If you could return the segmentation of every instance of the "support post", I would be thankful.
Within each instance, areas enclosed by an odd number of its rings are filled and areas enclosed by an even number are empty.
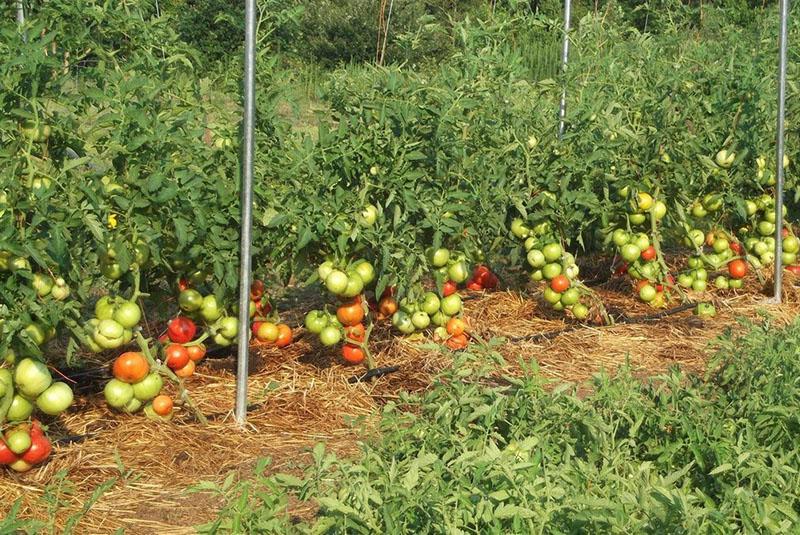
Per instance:
[[[780,14],[779,58],[778,81],[778,105],[776,151],[776,176],[775,199],[776,227],[775,231],[774,292],[773,302],[780,305],[782,298],[782,281],[783,277],[782,250],[783,213],[784,173],[783,161],[785,152],[784,140],[785,136],[785,101],[787,69],[788,30],[789,0],[779,0]]]
[[[239,326],[237,360],[235,419],[241,426],[246,422],[249,357],[249,316],[251,273],[252,209],[253,190],[255,94],[256,0],[245,0],[245,41],[243,93],[244,97],[244,112],[242,129],[243,139],[241,194],[240,276],[239,287]]]
[[[564,30],[561,59],[561,65],[562,75],[565,75],[568,61],[569,49],[569,35],[571,23],[571,0],[564,0]],[[559,128],[558,133],[559,139],[562,139],[565,128],[566,106],[567,88],[565,79],[560,103],[559,112]]]

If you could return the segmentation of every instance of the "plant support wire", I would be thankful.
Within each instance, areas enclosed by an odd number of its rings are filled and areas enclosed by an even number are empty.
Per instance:
[[[245,51],[243,92],[244,96],[242,174],[241,187],[241,225],[240,250],[239,311],[239,325],[237,359],[235,419],[241,426],[246,422],[247,410],[247,393],[249,369],[249,310],[250,300],[252,220],[252,191],[254,159],[255,83],[256,11],[256,0],[245,0]]]
[[[561,66],[562,76],[565,77],[559,109],[559,126],[558,133],[559,139],[562,139],[565,128],[567,87],[566,86],[566,73],[569,51],[569,38],[571,14],[571,0],[564,0],[564,30],[561,59]]]
[[[783,162],[785,151],[784,143],[785,133],[785,92],[787,72],[788,27],[789,0],[779,0],[780,10],[779,59],[778,80],[778,103],[777,126],[776,155],[776,182],[775,199],[776,227],[775,231],[774,290],[773,302],[780,305],[782,298],[782,279],[783,273],[782,250],[783,210],[784,172]]]

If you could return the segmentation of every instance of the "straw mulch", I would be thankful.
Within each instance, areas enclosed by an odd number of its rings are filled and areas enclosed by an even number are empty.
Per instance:
[[[343,366],[332,352],[323,350],[299,329],[297,342],[284,350],[254,347],[249,388],[251,408],[247,429],[241,432],[231,420],[235,386],[232,358],[210,359],[188,383],[193,397],[211,421],[207,428],[194,423],[186,410],[178,409],[175,421],[169,424],[152,423],[142,416],[131,416],[110,412],[99,393],[84,394],[68,415],[50,426],[52,436],[89,435],[85,440],[58,446],[52,459],[45,466],[21,476],[5,470],[0,476],[0,514],[22,495],[23,515],[48,521],[51,517],[59,529],[76,513],[98,485],[114,477],[116,482],[78,523],[77,533],[110,533],[121,527],[128,533],[188,533],[192,526],[212,519],[221,501],[209,493],[189,494],[184,490],[201,481],[221,482],[232,472],[247,477],[259,457],[272,457],[272,470],[297,471],[309,458],[308,449],[320,440],[339,455],[357,455],[359,442],[373,433],[377,407],[404,391],[420,391],[429,387],[435,374],[452,363],[449,352],[430,349],[429,340],[406,340],[392,336],[386,327],[379,327],[373,335],[378,365],[400,365],[400,371],[365,384],[350,384],[346,381],[360,370]],[[800,300],[790,278],[785,305],[765,305],[764,294],[738,293],[715,298],[719,317],[709,321],[698,320],[689,310],[651,323],[622,323],[612,326],[581,326],[550,338],[522,338],[569,327],[571,323],[539,303],[534,294],[507,291],[473,295],[465,302],[467,317],[477,338],[507,337],[511,340],[498,347],[505,361],[496,373],[515,376],[524,373],[520,361],[537,360],[543,375],[562,381],[583,381],[603,368],[610,371],[628,362],[641,375],[656,374],[676,364],[693,371],[703,370],[712,341],[741,316],[757,320],[766,309],[776,324],[785,324],[797,316]],[[653,313],[649,306],[636,302],[621,281],[613,281],[595,289],[610,311],[632,315]],[[56,494],[61,506],[52,508],[57,473],[65,470],[67,481]],[[284,318],[300,319],[303,308],[284,313]],[[307,509],[293,509],[291,513],[306,517],[314,512]]]

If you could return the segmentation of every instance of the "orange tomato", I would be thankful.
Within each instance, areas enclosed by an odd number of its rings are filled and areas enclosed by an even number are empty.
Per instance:
[[[391,296],[387,296],[382,298],[379,302],[378,307],[379,312],[385,316],[388,317],[392,316],[398,309],[397,301]]]
[[[562,293],[570,287],[570,280],[565,274],[561,274],[551,279],[550,286],[552,290],[558,293]]]
[[[196,362],[200,360],[205,356],[206,352],[206,348],[202,343],[197,345],[189,346],[186,348],[190,359],[190,361]]]
[[[463,334],[456,335],[449,338],[446,342],[447,347],[453,350],[460,350],[466,348],[468,345],[468,339],[465,333],[461,333]]]
[[[656,258],[657,255],[655,247],[651,245],[641,252],[641,258],[646,261],[650,261]]]
[[[358,364],[364,361],[365,357],[364,351],[357,346],[350,344],[345,344],[342,348],[342,354],[343,358],[347,363],[354,364]]]
[[[364,318],[364,311],[360,299],[357,299],[341,306],[337,310],[337,319],[345,326],[353,326],[361,323]]]
[[[178,377],[185,378],[190,377],[194,372],[196,366],[194,360],[189,360],[185,366],[179,369],[174,370],[174,372]]]
[[[162,394],[153,399],[152,403],[153,411],[157,414],[161,416],[165,416],[171,413],[173,408],[173,400],[168,396]]]
[[[258,340],[264,342],[276,342],[280,335],[280,330],[277,325],[271,322],[259,322],[259,327],[255,331],[255,335]]]
[[[744,260],[740,259],[736,259],[728,263],[728,270],[731,278],[736,279],[740,279],[744,278],[747,273],[747,264]]]
[[[190,361],[190,357],[186,347],[179,344],[170,344],[165,350],[165,361],[167,366],[173,370],[177,370],[183,368]]]
[[[115,378],[126,383],[135,383],[140,381],[146,377],[149,372],[149,365],[143,354],[136,352],[124,352],[114,361],[112,371]]]
[[[360,324],[345,327],[345,335],[346,339],[352,341],[360,343],[364,342],[365,336],[365,328],[363,324],[359,323]]]
[[[463,334],[466,330],[467,325],[465,321],[459,318],[453,317],[448,320],[446,327],[447,333],[453,336],[457,336]]]
[[[278,332],[278,336],[275,340],[275,344],[278,348],[282,348],[287,346],[292,343],[293,339],[293,334],[291,328],[287,325],[282,323],[277,325]]]

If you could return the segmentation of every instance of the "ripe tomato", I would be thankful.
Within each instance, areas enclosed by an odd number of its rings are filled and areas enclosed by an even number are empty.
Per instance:
[[[453,350],[460,350],[466,348],[468,345],[468,339],[466,334],[462,333],[462,334],[451,336],[446,342],[447,347]]]
[[[345,335],[346,339],[352,341],[360,343],[364,341],[366,332],[363,323],[358,323],[360,324],[345,327]]]
[[[206,352],[206,348],[203,344],[199,344],[186,347],[187,352],[191,361],[196,362],[200,360],[205,356]]]
[[[259,334],[257,334],[259,329],[264,322],[259,321],[255,321],[252,325],[251,330],[252,331],[252,335],[257,338]]]
[[[276,342],[280,335],[280,331],[277,325],[271,322],[258,322],[259,326],[255,333],[256,338],[260,341],[269,343]]]
[[[552,290],[560,294],[566,290],[570,287],[570,281],[568,277],[564,274],[560,274],[553,278],[550,283],[550,286]]]
[[[165,416],[171,413],[173,408],[173,400],[168,396],[162,394],[153,399],[152,404],[153,410],[156,414],[161,416]]]
[[[463,334],[466,330],[467,325],[465,321],[459,318],[453,317],[448,320],[446,327],[447,333],[453,336],[457,336]]]
[[[178,284],[179,291],[182,292],[190,288],[190,284],[188,280],[187,279],[183,277],[179,279]]]
[[[381,299],[389,297],[394,297],[394,296],[396,292],[396,288],[394,286],[390,286],[385,288],[381,296]]]
[[[22,460],[29,464],[34,465],[44,462],[49,456],[52,451],[52,446],[50,442],[43,432],[38,422],[34,421],[32,424],[30,433],[31,441],[31,447],[21,456]]]
[[[484,289],[484,287],[478,282],[474,280],[471,280],[467,285],[467,289],[474,291],[479,291]]]
[[[388,317],[393,315],[398,309],[398,305],[395,299],[392,296],[388,296],[381,299],[378,304],[378,308],[380,313]]]
[[[785,227],[782,230],[781,235],[784,239],[785,238],[789,236],[789,229]]]
[[[287,325],[282,323],[277,325],[278,332],[278,336],[275,340],[276,347],[281,348],[285,347],[292,343],[293,339],[293,334],[291,328]]]
[[[353,345],[349,344],[345,344],[342,348],[342,354],[343,358],[347,363],[352,364],[359,364],[364,361],[365,357],[364,351],[360,347]]]
[[[747,273],[747,264],[744,260],[740,259],[736,259],[728,263],[728,268],[729,274],[732,278],[736,279],[740,279],[744,278]]]
[[[457,285],[453,280],[449,280],[444,283],[443,288],[443,297],[447,297],[447,296],[451,295],[457,291]]]
[[[174,370],[174,372],[178,377],[185,378],[190,377],[194,373],[196,365],[194,361],[189,360],[186,365],[179,369]]]
[[[117,357],[113,364],[112,371],[115,378],[126,383],[135,383],[140,381],[146,377],[149,372],[149,365],[143,354],[136,352],[126,352]]]
[[[190,342],[195,336],[197,329],[195,323],[190,319],[182,315],[171,320],[168,325],[167,334],[171,341],[180,344]]]
[[[616,276],[620,276],[624,275],[628,273],[628,266],[627,262],[623,262],[615,269],[614,274]]]
[[[263,296],[264,292],[264,285],[263,281],[257,279],[252,282],[250,289],[250,296],[253,301],[258,301]]]
[[[344,304],[337,309],[337,319],[345,326],[352,326],[361,323],[364,318],[364,310],[359,298],[348,303]]]
[[[646,261],[650,261],[656,258],[656,251],[653,245],[651,245],[644,249],[641,253],[641,258]]]
[[[785,271],[786,270],[796,275],[800,275],[800,265],[790,265],[785,267]]]
[[[490,272],[485,276],[482,285],[487,289],[494,289],[498,287],[499,281],[498,277],[493,273]]]
[[[165,333],[160,336],[159,336],[158,340],[162,345],[166,345],[169,341],[170,343],[169,336]]]
[[[730,249],[737,255],[742,255],[743,251],[742,245],[740,243],[736,242],[731,242],[730,245]]]
[[[166,365],[173,370],[177,370],[183,368],[190,360],[189,354],[186,348],[179,344],[171,344],[165,348]]]

